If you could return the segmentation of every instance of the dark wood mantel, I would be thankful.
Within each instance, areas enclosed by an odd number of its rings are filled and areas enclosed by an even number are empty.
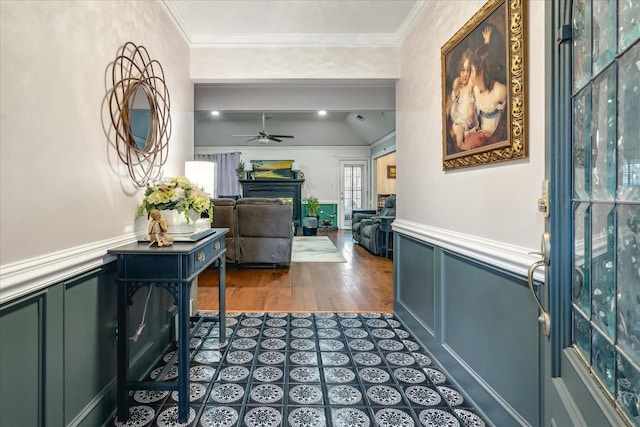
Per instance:
[[[278,198],[291,198],[293,201],[293,218],[297,231],[301,223],[301,190],[305,179],[264,179],[246,180],[240,180],[243,197]]]

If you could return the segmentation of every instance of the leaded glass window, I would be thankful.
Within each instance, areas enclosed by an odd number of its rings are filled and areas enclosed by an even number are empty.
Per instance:
[[[572,5],[573,63],[572,85],[573,227],[573,268],[572,292],[573,346],[608,398],[631,424],[640,425],[640,43],[640,0],[574,0]]]

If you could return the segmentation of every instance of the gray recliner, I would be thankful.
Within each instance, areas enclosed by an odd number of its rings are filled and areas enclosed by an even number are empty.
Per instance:
[[[288,265],[291,261],[293,234],[293,207],[279,199],[244,198],[236,202],[237,235],[236,258],[238,264],[252,263],[282,265]]]
[[[229,232],[225,235],[226,259],[227,262],[236,263],[236,236],[237,232],[236,219],[236,201],[232,198],[216,198],[212,200],[214,207],[214,220],[210,227],[219,228],[229,228]]]
[[[359,244],[367,249],[375,255],[382,255],[383,247],[383,237],[380,228],[382,218],[395,220],[396,210],[396,196],[389,196],[386,200],[384,206],[378,214],[373,214],[359,213],[355,214],[352,220],[352,232],[354,240]]]

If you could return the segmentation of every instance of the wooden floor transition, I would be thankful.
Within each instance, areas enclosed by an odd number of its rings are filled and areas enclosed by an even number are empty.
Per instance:
[[[393,261],[372,254],[352,240],[351,231],[341,230],[317,234],[329,236],[345,259],[346,263],[291,263],[289,268],[240,268],[228,265],[226,279],[226,287],[227,311],[249,312],[254,311],[281,312],[393,312]],[[198,281],[198,310],[218,310],[218,285],[216,269],[210,269],[200,274]]]

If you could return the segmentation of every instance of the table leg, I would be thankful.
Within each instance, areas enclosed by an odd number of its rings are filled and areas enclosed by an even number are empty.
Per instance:
[[[190,319],[189,312],[190,282],[180,282],[178,285],[178,323],[179,325],[177,349],[178,353],[178,391],[179,396],[178,405],[178,421],[181,423],[186,423],[188,418],[189,408],[189,339],[189,323]]]
[[[226,262],[224,252],[220,258],[219,267],[219,329],[220,345],[223,346],[226,341]]]
[[[117,282],[117,325],[118,327],[117,340],[117,405],[118,409],[117,416],[118,421],[124,423],[128,420],[129,415],[127,383],[129,367],[129,350],[127,334],[128,316],[127,285],[125,282]]]

